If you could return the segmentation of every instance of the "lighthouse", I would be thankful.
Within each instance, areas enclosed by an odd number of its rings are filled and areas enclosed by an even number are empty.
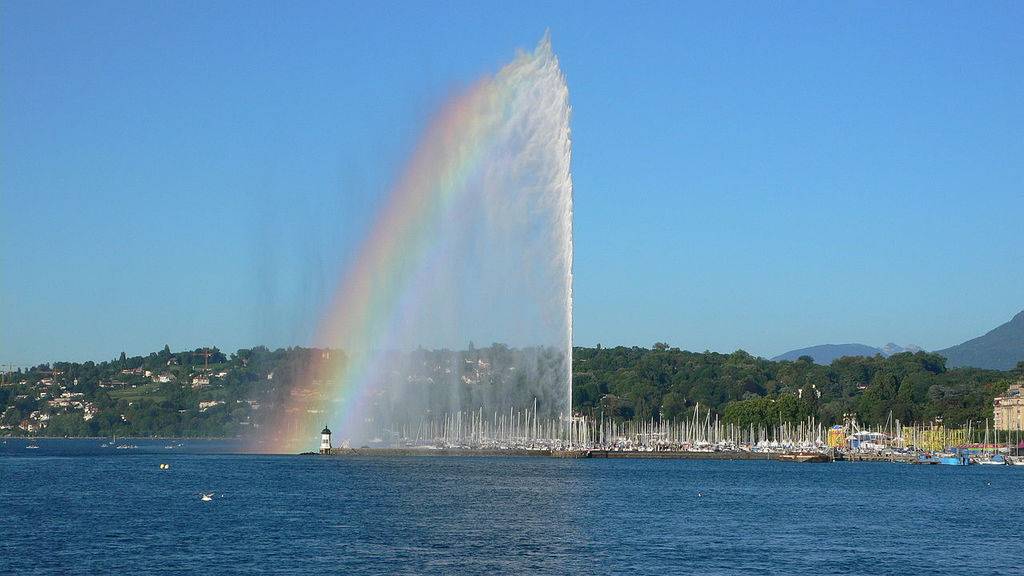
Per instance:
[[[331,432],[329,428],[325,424],[325,426],[321,433],[320,454],[329,454],[331,449]]]

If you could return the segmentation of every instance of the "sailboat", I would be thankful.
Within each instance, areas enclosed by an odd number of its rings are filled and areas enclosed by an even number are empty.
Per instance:
[[[976,458],[972,460],[972,463],[983,465],[1005,465],[1006,463],[1001,454],[996,453],[985,458]],[[986,424],[984,440],[984,449],[988,450],[990,446],[989,441],[989,423],[986,418]],[[993,430],[995,437],[994,445],[998,446],[998,430]]]

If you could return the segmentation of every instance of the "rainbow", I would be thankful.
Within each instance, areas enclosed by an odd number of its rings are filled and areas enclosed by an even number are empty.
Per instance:
[[[260,451],[290,454],[316,444],[316,433],[325,423],[343,432],[356,424],[384,362],[384,351],[393,348],[416,304],[422,277],[446,252],[441,228],[460,215],[460,208],[473,195],[494,157],[500,138],[495,135],[508,126],[510,116],[517,113],[515,100],[522,97],[524,68],[551,67],[562,77],[546,36],[532,54],[522,53],[495,76],[484,78],[446,104],[426,130],[403,174],[398,179],[352,264],[345,272],[317,334],[316,346],[324,349],[276,412],[274,421],[261,437]]]

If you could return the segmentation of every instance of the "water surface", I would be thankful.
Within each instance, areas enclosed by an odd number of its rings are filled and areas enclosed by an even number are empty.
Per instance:
[[[1024,473],[1020,467],[951,467],[843,463],[812,465],[761,461],[572,460],[526,457],[479,457],[341,458],[223,454],[236,448],[229,442],[162,441],[133,441],[139,448],[122,450],[98,447],[103,440],[38,440],[39,450],[25,450],[26,440],[0,441],[0,573],[230,573],[263,571],[299,574],[458,573],[639,574],[1020,574]],[[215,492],[213,502],[201,502],[199,492]]]

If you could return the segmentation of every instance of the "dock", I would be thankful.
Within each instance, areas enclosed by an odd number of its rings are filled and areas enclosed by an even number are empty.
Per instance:
[[[766,453],[739,451],[618,451],[600,450],[494,449],[448,448],[442,449],[409,448],[334,448],[322,455],[341,457],[511,457],[547,457],[569,459],[662,459],[685,460],[778,460],[780,453]]]

